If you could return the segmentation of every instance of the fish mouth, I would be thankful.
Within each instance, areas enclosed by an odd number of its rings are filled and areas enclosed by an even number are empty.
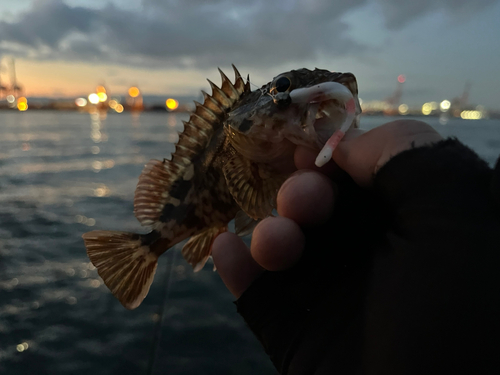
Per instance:
[[[334,82],[326,82],[309,87],[293,90],[290,94],[292,104],[305,105],[307,113],[300,126],[302,135],[297,131],[293,131],[286,135],[286,138],[297,144],[302,144],[310,147],[314,145],[317,148],[321,149],[332,136],[337,131],[341,129],[345,133],[353,123],[356,123],[356,118],[360,112],[359,103],[355,94],[351,92],[349,88],[340,83]]]
[[[318,146],[323,146],[326,142],[340,126],[344,121],[347,113],[345,104],[335,99],[332,99],[321,102],[313,108],[311,108],[315,103],[311,103],[309,110],[313,115],[316,111],[314,122],[308,126],[316,133],[316,139]]]

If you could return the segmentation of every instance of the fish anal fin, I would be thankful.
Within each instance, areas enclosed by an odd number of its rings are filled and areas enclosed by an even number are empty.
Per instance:
[[[194,272],[197,272],[201,270],[210,256],[213,243],[215,239],[219,234],[227,231],[227,225],[222,227],[212,227],[198,234],[193,236],[187,241],[182,250],[182,254],[185,259],[193,268]]]
[[[251,218],[255,220],[260,220],[270,215],[272,211],[276,206],[276,196],[279,189],[286,178],[286,176],[277,173],[267,164],[253,162],[245,158],[240,153],[236,153],[223,165],[223,170],[229,191],[241,209]]]
[[[260,220],[255,220],[247,215],[244,211],[238,211],[236,215],[234,220],[235,228],[235,232],[238,236],[242,237],[251,234],[253,230]]]
[[[142,244],[140,235],[126,232],[104,231],[91,231],[82,236],[84,240],[88,256],[106,285],[117,299],[128,309],[134,309],[140,305],[148,293],[153,280],[157,265],[157,255],[150,251],[149,247]]]

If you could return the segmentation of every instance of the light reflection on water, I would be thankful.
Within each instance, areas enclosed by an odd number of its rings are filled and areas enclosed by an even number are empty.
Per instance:
[[[0,113],[0,373],[75,374],[135,374],[144,373],[150,356],[155,323],[160,317],[158,311],[166,281],[164,269],[172,255],[167,254],[160,262],[158,274],[147,299],[139,309],[131,311],[125,309],[112,297],[86,256],[81,234],[95,228],[144,232],[133,216],[133,196],[138,177],[145,163],[151,158],[162,159],[173,153],[178,131],[182,130],[182,115],[159,113],[108,115],[56,112],[4,112]],[[195,275],[179,258],[174,265],[156,369],[168,369],[171,374],[200,372],[219,374],[243,365],[242,374],[273,372],[259,345],[235,313],[232,299],[210,267]]]
[[[18,113],[3,111],[0,117],[0,373],[75,374],[144,374],[151,351],[152,339],[165,284],[170,284],[157,363],[157,373],[182,374],[202,373],[213,374],[236,372],[240,374],[273,373],[272,368],[257,342],[234,311],[231,297],[209,265],[197,275],[172,251],[160,260],[157,277],[148,297],[138,310],[127,311],[112,297],[86,256],[81,236],[84,232],[95,229],[106,229],[145,232],[133,216],[133,196],[138,177],[144,164],[150,159],[167,158],[174,149],[177,133],[183,129],[181,119],[187,117],[174,114],[154,113],[108,115],[55,112],[34,112]],[[437,119],[426,119],[445,136],[457,136],[492,164],[500,152],[500,124],[496,121],[469,122],[461,120],[451,120],[444,125]],[[372,117],[362,119],[361,124],[369,129],[389,119]],[[165,276],[166,264],[174,259],[169,281]]]

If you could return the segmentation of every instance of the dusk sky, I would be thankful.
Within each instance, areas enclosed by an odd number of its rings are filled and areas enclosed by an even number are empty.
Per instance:
[[[500,110],[500,0],[231,0],[45,0],[0,0],[0,55],[3,59],[2,81],[9,82],[6,67],[9,57],[15,57],[18,80],[29,96],[74,96],[89,93],[99,84],[104,83],[112,94],[124,94],[130,85],[138,85],[144,94],[197,95],[200,89],[209,90],[205,78],[220,82],[217,66],[231,74],[231,63],[235,64],[243,75],[250,74],[252,83],[261,86],[283,71],[302,67],[354,72],[358,80],[360,96],[363,100],[383,99],[394,93],[399,73],[407,76],[401,101],[413,106],[420,105],[426,101],[451,99],[462,94],[467,81],[471,83],[469,102]]]

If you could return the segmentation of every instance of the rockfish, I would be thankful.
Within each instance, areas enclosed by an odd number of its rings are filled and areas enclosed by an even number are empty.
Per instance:
[[[352,73],[341,73],[318,69],[312,70],[304,69],[294,70],[281,74],[259,89],[252,91],[248,76],[245,81],[234,66],[235,78],[233,84],[219,68],[222,80],[220,88],[210,81],[212,95],[203,92],[204,104],[195,102],[196,108],[180,133],[176,149],[169,159],[148,161],[140,176],[134,198],[134,214],[142,225],[152,228],[148,234],[96,230],[83,235],[88,255],[106,285],[126,308],[133,309],[139,306],[148,293],[156,270],[158,257],[179,242],[190,237],[182,249],[183,256],[196,272],[202,268],[209,257],[214,239],[228,228],[228,223],[234,219],[236,233],[242,235],[249,234],[260,220],[271,215],[276,203],[277,192],[284,181],[294,171],[293,152],[298,144],[320,151],[316,163],[319,167],[330,160],[333,150],[349,126],[357,126],[360,109],[356,79]]]

